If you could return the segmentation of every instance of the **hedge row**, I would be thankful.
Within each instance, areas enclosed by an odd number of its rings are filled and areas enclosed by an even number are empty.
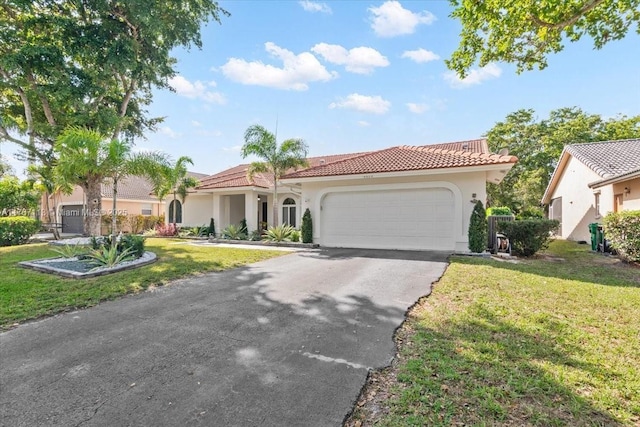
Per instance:
[[[633,211],[625,211],[607,214],[604,219],[604,228],[605,236],[612,248],[616,250],[620,257],[628,261],[640,262],[640,209]]]
[[[38,221],[28,217],[22,216],[14,216],[12,217],[0,217],[0,246],[8,246],[17,245],[25,243],[39,230],[40,226]]]
[[[538,251],[547,247],[553,233],[557,230],[559,224],[558,220],[536,219],[525,219],[521,220],[497,222],[497,226],[499,231],[508,237],[513,251],[517,254],[525,256],[530,256],[534,254]]]

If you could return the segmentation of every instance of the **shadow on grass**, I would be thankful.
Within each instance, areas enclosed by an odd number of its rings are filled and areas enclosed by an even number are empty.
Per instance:
[[[517,263],[472,257],[456,256],[449,260],[453,262],[468,265],[486,265],[496,268],[541,276],[550,277],[566,280],[573,280],[601,285],[623,287],[640,287],[640,269],[623,263],[607,264],[598,263],[586,257],[575,259],[559,260],[540,258],[521,259]],[[595,257],[600,255],[592,255]]]
[[[591,394],[588,378],[602,376],[602,368],[576,359],[573,355],[580,354],[580,349],[561,340],[564,325],[549,319],[542,320],[536,332],[522,329],[500,319],[500,316],[480,304],[474,304],[462,318],[442,321],[436,329],[425,325],[432,322],[426,319],[419,323],[411,322],[416,332],[408,337],[406,330],[399,332],[399,338],[410,341],[403,351],[396,377],[401,387],[389,406],[391,412],[382,420],[384,424],[398,424],[443,426],[454,425],[535,425],[618,426],[623,424],[605,410],[598,408],[596,403],[577,393],[577,387],[586,395]],[[586,371],[582,384],[576,384],[573,389],[564,383],[572,383],[571,372]],[[357,408],[347,425],[351,426],[366,413]],[[360,399],[375,390],[375,383],[364,390]],[[563,373],[554,375],[549,371],[550,366],[557,374],[558,366]]]

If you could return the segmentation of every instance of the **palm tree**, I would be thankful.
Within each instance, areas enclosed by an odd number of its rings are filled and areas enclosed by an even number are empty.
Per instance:
[[[192,159],[186,156],[182,156],[172,165],[166,165],[162,167],[157,178],[152,180],[153,184],[153,192],[161,202],[168,194],[173,193],[173,207],[172,216],[174,225],[177,219],[177,205],[176,200],[178,196],[184,205],[189,189],[198,186],[198,181],[194,178],[188,175],[187,164],[193,165]]]
[[[32,164],[28,166],[28,172],[31,177],[40,177],[37,181],[42,187],[45,193],[43,198],[45,205],[43,208],[46,221],[53,224],[57,222],[57,214],[54,212],[57,205],[57,198],[63,194],[72,194],[73,186],[60,177],[55,168],[47,164],[39,163],[41,164]],[[51,230],[55,240],[60,240],[60,230],[54,225]],[[52,218],[52,209],[50,203],[50,197],[53,201],[53,206],[54,214]]]
[[[274,184],[273,197],[273,226],[278,226],[278,210],[277,206],[278,192],[278,180],[289,170],[309,166],[306,158],[308,151],[308,147],[304,140],[295,138],[285,140],[278,146],[275,135],[259,125],[252,125],[246,131],[244,137],[245,142],[241,149],[241,153],[244,159],[252,154],[263,160],[261,161],[252,162],[248,168],[247,175],[251,182],[256,173],[269,173],[273,175]]]
[[[54,148],[58,155],[58,161],[55,167],[57,175],[66,183],[80,186],[84,191],[87,205],[84,217],[84,235],[100,236],[102,204],[101,185],[107,173],[111,167],[108,147],[109,143],[105,137],[97,131],[81,127],[71,127],[64,130],[55,141]]]
[[[116,140],[111,140],[108,145],[108,167],[105,171],[106,178],[110,178],[113,186],[112,221],[111,233],[115,236],[117,224],[117,196],[118,184],[120,180],[130,175],[143,176],[149,179],[153,182],[161,176],[162,167],[169,167],[169,158],[166,154],[159,152],[147,152],[133,153],[131,144],[127,142]],[[117,240],[112,239],[114,247]]]

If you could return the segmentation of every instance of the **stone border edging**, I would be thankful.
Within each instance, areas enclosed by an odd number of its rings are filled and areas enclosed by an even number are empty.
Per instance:
[[[259,241],[243,240],[237,240],[214,238],[210,238],[207,240],[211,243],[217,243],[238,244],[260,246],[287,247],[294,248],[298,248],[315,249],[320,247],[319,244],[311,243],[278,242]]]
[[[68,278],[81,279],[96,277],[111,274],[117,272],[134,269],[154,263],[158,260],[157,255],[152,252],[147,251],[144,253],[150,257],[147,259],[140,261],[135,260],[124,265],[120,265],[110,268],[106,268],[95,271],[83,272],[76,272],[69,270],[61,269],[41,263],[36,263],[32,261],[26,261],[18,262],[18,265],[24,268],[35,270],[41,272],[53,274]],[[46,259],[55,259],[60,257],[48,258]]]

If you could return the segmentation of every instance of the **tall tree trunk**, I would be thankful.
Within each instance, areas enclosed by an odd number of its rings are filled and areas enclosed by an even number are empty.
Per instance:
[[[113,183],[113,191],[112,214],[112,224],[111,228],[112,242],[112,247],[116,247],[117,244],[115,236],[116,236],[117,220],[116,205],[117,207],[117,184],[118,180],[114,178]]]
[[[278,194],[277,179],[274,175],[274,182],[273,203],[273,227],[277,227],[278,225]]]
[[[86,184],[85,190],[86,200],[86,205],[84,223],[85,225],[84,234],[88,236],[101,236],[101,214],[102,210],[101,199],[101,179],[91,178]]]
[[[176,225],[177,219],[177,208],[176,197],[176,193],[174,190],[173,197],[173,219],[173,224]]]

